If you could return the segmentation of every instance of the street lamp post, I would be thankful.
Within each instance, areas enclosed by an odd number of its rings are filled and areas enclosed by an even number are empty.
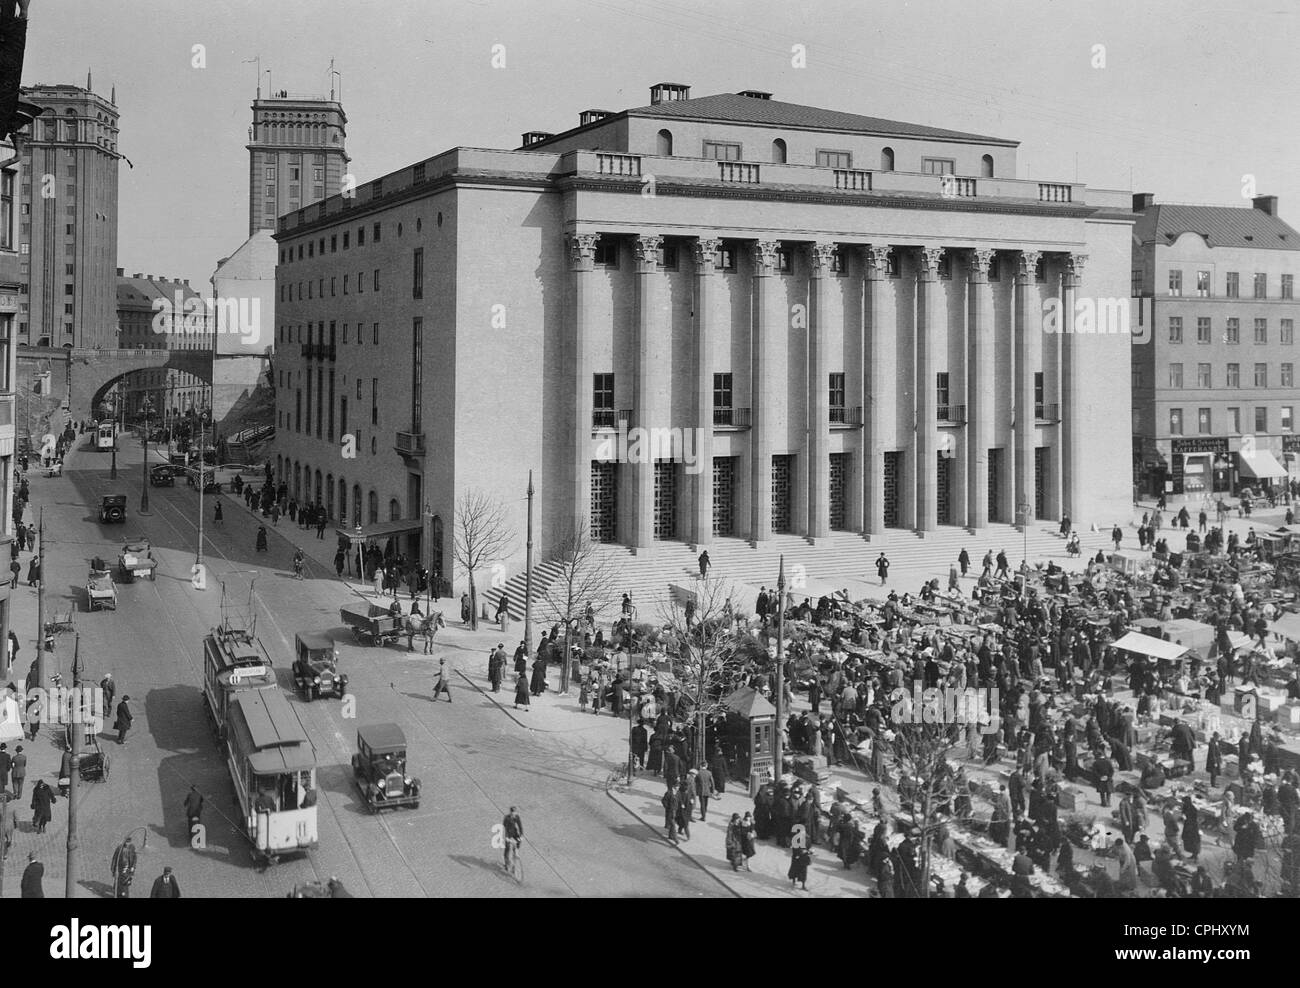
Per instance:
[[[149,416],[151,409],[150,399],[145,395],[141,408],[144,417],[143,438],[142,487],[140,506],[140,514],[146,514],[150,513],[149,502],[149,475],[148,460]]]
[[[110,480],[117,480],[117,466],[116,462],[117,442],[117,425],[118,409],[120,406],[120,394],[115,392],[113,411],[113,432],[111,450]]]
[[[776,710],[773,751],[774,773],[773,780],[780,780],[783,770],[783,753],[784,681],[784,623],[785,595],[784,554],[780,558],[778,581],[777,642],[776,667],[776,687],[773,705]]]
[[[525,654],[531,654],[531,650],[533,543],[533,509],[534,491],[532,471],[530,469],[527,493],[527,524],[524,639]],[[567,691],[568,679],[568,668],[572,658],[567,651],[562,661],[561,680]]]
[[[80,771],[79,767],[81,739],[85,710],[81,700],[81,689],[78,634],[75,641],[72,668],[73,689],[69,711],[76,711],[69,719],[71,723],[69,730],[70,761],[68,795],[68,828],[66,842],[65,896],[70,899],[76,896],[78,881],[79,849],[78,820]]]

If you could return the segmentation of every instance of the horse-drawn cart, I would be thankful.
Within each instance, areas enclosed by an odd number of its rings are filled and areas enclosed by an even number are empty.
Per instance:
[[[119,580],[124,583],[132,583],[137,577],[155,579],[157,562],[152,554],[151,545],[146,539],[125,544],[119,558]]]
[[[88,605],[88,610],[93,611],[101,609],[116,609],[117,598],[115,585],[110,571],[103,561],[97,558],[88,573],[86,586]]]
[[[375,604],[369,604],[366,611],[345,607],[340,608],[340,620],[351,629],[358,642],[368,645],[382,645],[397,641],[404,632],[403,620],[390,614],[387,609]]]

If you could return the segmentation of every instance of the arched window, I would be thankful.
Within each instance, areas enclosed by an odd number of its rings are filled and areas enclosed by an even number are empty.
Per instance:
[[[362,493],[359,485],[354,485],[352,491],[352,507],[353,511],[352,520],[353,527],[360,527],[362,524]]]
[[[401,512],[399,500],[397,498],[390,499],[389,508],[390,521],[396,521],[401,520]]]
[[[346,526],[348,521],[347,504],[347,488],[346,481],[340,477],[338,481],[338,518],[340,525]]]
[[[994,177],[994,162],[991,155],[986,154],[982,158],[982,169],[981,171],[982,177],[989,178]]]
[[[326,516],[329,520],[334,518],[334,496],[335,488],[333,474],[328,474],[326,478]]]
[[[315,478],[313,504],[320,502],[322,498],[322,474],[318,469],[315,473]]]
[[[376,492],[372,489],[368,494],[368,522],[375,525],[379,520],[379,500]]]
[[[892,148],[884,147],[881,153],[881,171],[892,172],[895,167],[895,156]]]
[[[657,139],[657,154],[660,156],[673,156],[673,136],[670,130],[663,129],[658,132]]]
[[[772,154],[771,159],[774,164],[785,164],[787,161],[787,146],[784,140],[779,138],[772,141]]]

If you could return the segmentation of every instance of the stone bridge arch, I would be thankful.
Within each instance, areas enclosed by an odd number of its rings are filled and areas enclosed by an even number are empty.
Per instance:
[[[92,419],[105,394],[117,383],[133,372],[155,369],[172,370],[191,374],[211,386],[213,378],[213,353],[209,350],[125,349],[101,350],[83,348],[50,351],[51,355],[65,354],[68,362],[69,397],[69,413],[72,419]]]

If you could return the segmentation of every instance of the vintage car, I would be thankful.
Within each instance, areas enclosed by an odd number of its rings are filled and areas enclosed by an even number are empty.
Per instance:
[[[137,539],[124,545],[118,560],[118,581],[125,584],[132,583],[137,577],[142,579],[146,577],[152,580],[156,579],[157,559],[153,556],[150,542],[146,539]]]
[[[175,485],[175,475],[171,464],[159,464],[150,469],[150,482],[151,486],[160,487],[165,486],[170,487]]]
[[[308,633],[300,633],[295,636],[296,657],[292,667],[295,686],[308,701],[322,697],[335,696],[341,699],[346,693],[348,677],[338,672],[338,653],[333,641],[324,635]]]
[[[99,513],[99,519],[101,523],[120,523],[125,521],[127,497],[123,494],[116,494],[112,495],[102,495]]]
[[[390,807],[408,806],[419,808],[421,783],[406,772],[406,742],[403,731],[398,725],[389,723],[359,727],[357,737],[357,753],[351,759],[356,783],[371,813]]]

